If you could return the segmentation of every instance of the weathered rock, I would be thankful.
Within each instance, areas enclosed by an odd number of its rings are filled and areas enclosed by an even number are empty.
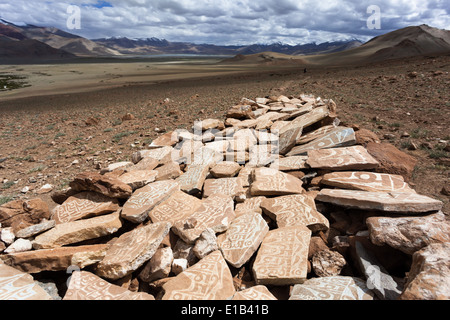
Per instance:
[[[199,238],[196,240],[195,245],[193,248],[193,252],[196,256],[198,259],[202,259],[209,254],[217,250],[219,250],[219,247],[217,243],[217,239],[214,230],[208,228],[204,231],[203,231]]]
[[[346,170],[359,170],[374,169],[380,164],[368,153],[364,147],[360,146],[353,146],[351,147],[336,148],[328,149],[314,150],[308,151],[308,159],[306,163],[312,168],[319,169],[327,169],[339,171]]]
[[[188,166],[187,171],[175,180],[180,184],[180,189],[189,194],[195,194],[201,191],[203,187],[204,182],[209,171],[210,164],[192,164]]]
[[[58,206],[53,210],[51,219],[55,221],[58,224],[65,223],[91,217],[105,214],[117,211],[119,208],[118,200],[113,198],[108,197],[102,194],[94,192],[82,192],[68,198],[62,205]]]
[[[306,165],[307,156],[290,156],[288,157],[280,158],[274,161],[270,166],[270,168],[271,168],[282,171],[289,171],[293,170],[306,169],[310,167]]]
[[[37,273],[45,271],[59,271],[66,270],[71,266],[83,267],[97,262],[103,258],[109,245],[105,244],[99,244],[95,245],[91,245],[68,247],[63,247],[52,249],[35,250],[17,253],[13,253],[1,256],[4,263],[24,272],[31,273]],[[89,257],[91,263],[87,263],[85,258]],[[84,259],[79,258],[84,257]]]
[[[14,242],[15,239],[15,235],[12,227],[8,227],[0,229],[0,240],[4,242],[5,244],[10,245]]]
[[[44,221],[40,223],[35,225],[32,225],[26,228],[20,230],[16,233],[16,237],[19,238],[28,238],[36,235],[46,231],[54,227],[56,224],[55,220],[42,220]]]
[[[32,244],[30,240],[22,239],[20,238],[16,240],[5,250],[3,251],[6,253],[10,253],[23,252],[28,251],[32,249]]]
[[[35,282],[32,276],[7,265],[0,263],[0,288],[3,290],[0,290],[0,300],[52,300],[51,296]]]
[[[316,200],[324,202],[332,203],[336,205],[353,208],[364,209],[369,209],[392,212],[405,213],[419,213],[423,212],[436,211],[441,209],[443,205],[441,201],[433,199],[432,198],[414,193],[394,192],[375,192],[335,189],[322,189],[316,197]]]
[[[167,235],[171,227],[170,223],[164,222],[159,222],[134,229],[120,236],[111,246],[108,250],[103,260],[97,265],[96,274],[105,278],[115,280],[123,277],[131,273],[140,267],[153,256],[166,235]]]
[[[239,268],[248,261],[258,248],[269,230],[269,228],[267,224],[260,214],[256,213],[247,213],[234,219],[225,233],[218,236],[217,241],[219,247],[226,261],[234,267]]]
[[[323,126],[317,129],[299,137],[298,138],[296,142],[296,145],[300,145],[308,143],[314,140],[319,139],[336,129],[336,127],[332,125],[326,125],[328,126]]]
[[[331,148],[352,146],[352,145],[356,144],[355,132],[352,128],[338,127],[325,135],[310,142],[293,148],[285,155],[289,156],[302,155],[306,155],[308,151],[313,150],[326,149]]]
[[[233,296],[235,292],[231,273],[220,251],[214,251],[196,264],[182,272],[172,279],[163,285],[164,294],[161,300],[224,300]]]
[[[199,132],[205,131],[211,129],[223,130],[225,127],[223,121],[222,121],[218,119],[203,119],[205,120],[195,122],[193,127],[194,131],[201,131]]]
[[[360,171],[356,172],[335,172],[324,175],[320,183],[327,185],[345,189],[361,190],[375,192],[389,192],[393,191],[400,192],[410,192],[415,193],[415,191],[405,182],[403,177],[399,175],[394,175],[370,172],[363,172]]]
[[[187,269],[189,264],[187,260],[188,259],[181,258],[177,258],[173,260],[171,268],[172,272],[176,275],[180,274],[181,273]]]
[[[313,109],[309,112],[294,119],[292,122],[304,128],[305,128],[314,124],[324,119],[329,116],[334,114],[331,109],[327,106],[322,106]]]
[[[128,172],[127,172],[119,176],[117,179],[131,187],[133,191],[140,188],[144,187],[146,185],[155,181],[158,174],[158,172],[154,170],[133,170]]]
[[[325,242],[324,241],[320,236],[315,236],[311,237],[309,246],[308,255],[308,260],[311,260],[314,255],[319,252],[323,250],[327,250],[329,249]]]
[[[100,171],[101,174],[112,172],[119,169],[125,169],[130,167],[133,166],[133,163],[128,161],[123,161],[125,162],[120,162],[109,164],[108,167],[105,168]]]
[[[289,124],[283,127],[278,131],[279,137],[279,142],[278,140],[279,148],[279,154],[284,155],[288,153],[295,145],[297,139],[302,133],[303,129],[303,125],[301,123],[291,122]]]
[[[225,231],[229,226],[231,222],[235,217],[234,210],[234,201],[230,196],[218,194],[214,194],[201,201],[202,205],[187,219],[177,221],[173,226],[172,231],[187,243],[193,244],[203,231],[209,228],[213,229],[216,233]]]
[[[252,174],[252,183],[250,187],[250,191],[252,196],[278,195],[299,194],[305,190],[302,187],[302,181],[292,176],[277,170],[269,168],[255,168]]]
[[[297,195],[290,195],[264,199],[261,204],[261,207],[266,214],[274,220],[279,228],[287,226],[303,225],[315,232],[321,230],[326,231],[329,227],[329,221],[321,213],[317,211],[315,203],[313,198],[305,194],[301,194]]]
[[[159,181],[151,183],[140,189],[136,190],[124,205],[121,213],[121,217],[135,223],[140,223],[146,220],[148,217],[149,212],[159,204],[168,198],[175,192],[180,190],[180,186],[177,182],[170,180],[165,181]]]
[[[183,172],[180,169],[180,167],[178,163],[173,161],[169,161],[164,165],[154,170],[158,173],[157,174],[156,180],[159,181],[164,180],[175,179],[179,177]]]
[[[241,194],[245,192],[241,184],[241,179],[237,178],[228,178],[210,179],[206,179],[204,185],[203,193],[203,197],[206,198],[213,194],[219,194],[231,196],[234,199]]]
[[[85,271],[74,271],[71,276],[68,288],[63,300],[155,300],[153,296],[144,292],[132,292],[119,286],[111,284],[92,273]]]
[[[42,200],[37,198],[38,199],[26,200],[17,200],[9,202],[0,206],[0,223],[3,228],[8,227],[12,227],[14,232],[18,232],[20,230],[30,226],[36,224],[40,223],[43,219],[49,219],[51,214],[47,203]]]
[[[397,218],[383,217],[370,217],[365,221],[369,230],[371,242],[377,245],[382,245],[386,244],[408,254],[412,254],[426,246],[435,243],[439,243],[450,242],[450,225],[442,212],[422,217],[401,217]]]
[[[413,171],[417,162],[415,158],[401,151],[391,144],[387,143],[379,143],[369,142],[366,147],[368,153],[380,163],[379,167],[375,170],[378,172],[401,175],[404,177],[407,182],[411,179]]]
[[[139,171],[142,170],[151,171],[157,167],[159,165],[160,161],[156,159],[148,157],[146,158],[144,158],[137,163],[131,167],[127,168],[127,172],[135,171],[135,170]]]
[[[122,225],[119,214],[119,211],[111,214],[101,216],[88,219],[70,222],[56,225],[54,228],[37,236],[33,242],[33,249],[49,249],[79,242],[86,240],[93,239],[112,234],[118,230]]]
[[[362,244],[356,240],[355,245],[358,265],[359,265],[367,280],[366,284],[377,296],[379,299],[386,300],[397,300],[402,290],[395,280],[391,277],[387,271],[370,251],[366,250]]]
[[[165,247],[157,250],[150,260],[147,263],[139,274],[139,278],[145,282],[152,282],[152,281],[167,277],[170,273],[173,260],[174,259],[172,249],[169,247]]]
[[[117,179],[101,175],[97,173],[93,172],[87,172],[77,175],[69,184],[72,189],[79,192],[86,191],[91,191],[99,193],[109,197],[122,199],[131,197],[132,192],[132,188],[126,184]]]
[[[174,260],[175,259],[185,259],[187,262],[187,267],[191,266],[198,262],[198,259],[194,251],[194,244],[190,244],[185,242],[181,239],[179,239],[173,247]],[[206,229],[202,234],[209,230],[214,232],[214,236],[215,236],[215,232],[211,229]]]
[[[235,213],[236,217],[238,217],[246,213],[257,213],[261,214],[262,213],[261,204],[264,199],[267,199],[263,196],[256,196],[258,197],[254,197],[247,199],[242,203],[240,203],[236,204]]]
[[[256,258],[254,262],[252,271],[257,284],[278,285],[290,285],[304,282],[307,275],[307,260],[309,244],[311,233],[309,229],[303,226],[293,226],[275,229],[268,232],[259,249]]]
[[[322,277],[309,279],[302,284],[296,284],[291,293],[289,300],[374,300],[374,293],[369,289],[367,287],[364,281],[357,277],[341,276],[332,276],[330,277]]]
[[[132,155],[132,163],[137,164],[142,160],[146,158],[151,158],[158,161],[160,163],[164,163],[167,158],[168,161],[171,157],[171,154],[174,148],[170,146],[166,146],[164,147],[147,150],[142,150],[138,151],[133,154]]]
[[[154,140],[152,142],[149,146],[149,148],[157,148],[167,146],[174,146],[179,140],[177,132],[171,131],[160,136]]]
[[[241,169],[241,166],[237,163],[233,161],[226,161],[218,163],[211,168],[210,173],[216,178],[227,178],[234,177],[238,174]]]
[[[177,221],[189,218],[202,204],[201,200],[193,196],[189,195],[182,191],[176,191],[170,195],[171,196],[159,204],[150,211],[148,215],[152,222],[154,223],[162,221],[166,221],[171,223],[173,226]]]
[[[228,118],[245,119],[249,119],[253,118],[252,108],[251,105],[236,105],[234,106],[228,110],[226,117]]]
[[[369,130],[365,129],[360,129],[355,132],[356,142],[356,143],[366,147],[368,143],[372,142],[376,143],[380,143],[381,141],[375,133]]]
[[[336,276],[340,274],[342,270],[342,268],[346,265],[346,261],[344,257],[338,252],[327,249],[319,251],[312,256],[311,264],[315,274],[320,277],[325,277]]]
[[[401,300],[450,300],[450,242],[445,243],[437,243],[431,244],[414,253],[411,269],[408,275],[408,279],[403,292],[400,297]]]
[[[266,286],[262,285],[258,285],[238,292],[233,296],[232,300],[248,300],[252,301],[263,300],[267,301],[270,300],[278,300],[267,288]]]

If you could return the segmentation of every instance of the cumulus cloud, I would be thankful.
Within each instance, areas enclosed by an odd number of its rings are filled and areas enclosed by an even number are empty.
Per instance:
[[[47,0],[9,0],[0,4],[0,18],[16,23],[26,23],[44,26],[53,26],[91,39],[100,37],[125,36],[131,38],[159,37],[172,41],[183,41],[201,43],[230,44],[262,43],[281,42],[291,44],[300,44],[310,42],[320,42],[357,38],[363,40],[397,29],[412,25],[428,24],[434,27],[448,29],[450,25],[450,10],[445,0],[365,0],[357,1],[341,0],[322,1],[312,0],[160,0],[72,0],[66,2]],[[66,24],[68,16],[66,10],[69,5],[78,5],[81,10],[81,30],[68,30]],[[381,12],[381,29],[369,29],[366,22],[370,15],[366,9],[371,5],[377,5]]]

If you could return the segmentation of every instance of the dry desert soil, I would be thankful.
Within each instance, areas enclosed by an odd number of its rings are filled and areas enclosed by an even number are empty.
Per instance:
[[[114,162],[130,160],[133,152],[144,148],[160,134],[178,128],[190,128],[195,120],[210,118],[224,118],[227,111],[244,97],[252,99],[277,94],[296,96],[304,93],[335,100],[337,106],[339,119],[346,125],[368,129],[376,133],[380,139],[388,142],[418,159],[410,184],[420,193],[444,201],[444,213],[449,213],[450,123],[450,55],[411,58],[374,64],[334,67],[308,66],[306,74],[301,64],[278,65],[228,66],[222,64],[201,66],[199,72],[193,72],[196,66],[170,66],[172,76],[168,77],[159,69],[134,71],[124,62],[116,65],[109,71],[99,65],[97,73],[109,76],[109,82],[89,71],[86,65],[59,67],[72,72],[74,79],[71,87],[69,79],[65,85],[48,66],[14,66],[16,73],[31,71],[35,77],[28,77],[32,87],[21,89],[16,97],[10,92],[0,92],[0,204],[18,198],[44,198],[53,206],[49,193],[38,196],[37,192],[44,184],[52,184],[55,190],[64,189],[76,174],[86,171],[96,171]],[[112,74],[119,69],[128,70],[128,74]],[[128,113],[132,115],[132,120],[121,119]],[[94,85],[93,79],[97,79],[102,85]]]

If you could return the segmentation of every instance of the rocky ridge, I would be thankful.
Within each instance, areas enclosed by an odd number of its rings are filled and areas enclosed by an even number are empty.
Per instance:
[[[308,95],[286,96],[282,95],[243,99],[229,110],[225,119],[207,119],[194,123],[192,130],[178,130],[161,135],[145,149],[134,153],[130,162],[115,163],[97,172],[82,172],[69,184],[70,188],[51,195],[57,206],[52,212],[41,199],[17,200],[0,206],[0,290],[0,299],[88,299],[205,300],[336,299],[372,300],[377,299],[450,299],[450,270],[447,265],[450,254],[450,226],[447,215],[441,211],[442,202],[416,193],[408,184],[416,160],[387,143],[380,143],[365,130],[340,124],[334,101]]]

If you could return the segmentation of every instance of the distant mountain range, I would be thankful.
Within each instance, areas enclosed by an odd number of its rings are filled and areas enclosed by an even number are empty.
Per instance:
[[[154,38],[140,39],[118,38],[98,39],[90,40],[61,30],[53,27],[43,27],[31,25],[19,26],[4,20],[0,19],[0,63],[5,63],[65,60],[83,57],[112,57],[132,55],[175,54],[194,54],[239,56],[241,61],[243,55],[251,55],[268,52],[292,56],[310,56],[313,63],[320,63],[331,57],[335,57],[337,61],[346,61],[350,62],[363,56],[375,59],[387,59],[431,53],[440,53],[450,51],[450,31],[433,28],[425,25],[400,29],[375,38],[364,44],[358,40],[329,42],[319,44],[313,43],[298,45],[289,45],[280,43],[227,46],[208,44],[197,44],[186,42],[172,42],[162,39]]]

